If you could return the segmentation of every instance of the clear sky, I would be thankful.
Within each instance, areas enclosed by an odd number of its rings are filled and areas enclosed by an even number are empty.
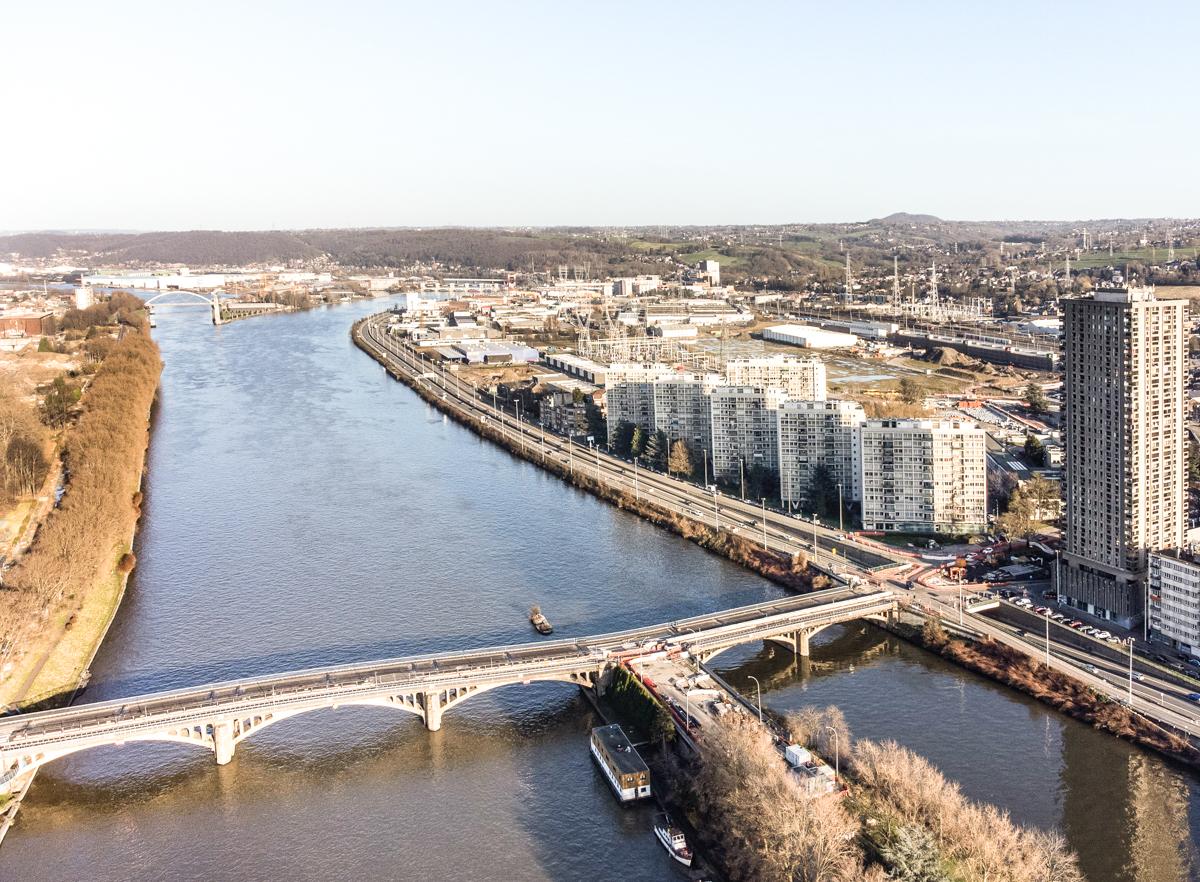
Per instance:
[[[391,225],[577,225],[758,223],[858,220],[902,210],[958,219],[1051,219],[1200,215],[1200,2],[1112,2],[677,2],[357,2],[132,2],[9,2],[0,18],[0,228],[248,229]]]

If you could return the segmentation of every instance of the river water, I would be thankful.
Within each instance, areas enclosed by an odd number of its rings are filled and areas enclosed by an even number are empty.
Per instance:
[[[355,318],[381,308],[379,301],[257,318],[213,329],[203,310],[161,310],[157,332],[166,365],[153,431],[137,569],[116,622],[93,667],[88,700],[327,663],[529,640],[528,606],[540,602],[562,637],[647,624],[776,596],[778,590],[762,579],[573,490],[444,419],[350,344],[347,330]],[[180,745],[143,744],[94,750],[44,766],[0,852],[0,880],[292,879],[684,879],[649,834],[650,809],[620,809],[590,762],[585,738],[595,716],[572,686],[545,684],[489,692],[446,714],[441,732],[428,733],[417,718],[382,709],[346,708],[286,720],[239,745],[233,763],[217,768],[211,754]],[[1200,832],[1200,790],[1194,778],[863,625],[820,634],[811,664],[761,644],[729,652],[716,663],[738,685],[762,680],[764,704],[783,709],[809,702],[841,705],[857,736],[895,738],[928,756],[973,797],[998,802],[1025,823],[1063,828],[1093,882],[1198,880],[1181,847]]]

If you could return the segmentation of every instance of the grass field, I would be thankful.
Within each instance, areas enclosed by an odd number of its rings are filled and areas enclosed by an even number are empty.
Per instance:
[[[1167,248],[1148,248],[1115,251],[1110,258],[1107,251],[1091,252],[1072,262],[1072,269],[1087,269],[1111,266],[1120,266],[1128,262],[1135,262],[1149,264],[1165,262],[1168,256]],[[1185,247],[1176,247],[1175,252],[1176,259],[1194,259],[1197,251],[1195,245]]]

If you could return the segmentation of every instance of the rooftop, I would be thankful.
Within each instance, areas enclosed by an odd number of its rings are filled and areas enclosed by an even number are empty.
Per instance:
[[[592,734],[604,747],[610,759],[618,768],[621,774],[630,774],[648,771],[648,766],[634,748],[619,724],[611,724],[593,729]]]

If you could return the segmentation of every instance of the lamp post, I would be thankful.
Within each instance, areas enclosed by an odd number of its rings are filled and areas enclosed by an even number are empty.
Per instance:
[[[713,490],[714,520],[715,530],[720,531],[719,511],[717,495],[717,491],[714,486]]]
[[[1051,661],[1050,640],[1050,617],[1046,615],[1045,620],[1045,663],[1048,669],[1050,666]]]
[[[840,777],[840,757],[839,734],[837,729],[832,726],[826,726],[825,728],[833,733],[835,750],[835,783]]]
[[[638,457],[633,457],[633,472],[635,492],[635,500],[640,501],[640,495],[638,485],[638,474],[637,469],[638,461]]]
[[[817,542],[817,514],[813,513],[812,517],[813,527],[813,545],[814,557],[818,549]]]
[[[843,517],[844,511],[843,504],[842,483],[839,481],[837,485],[839,501],[839,533],[844,533],[844,521]]]
[[[767,499],[763,496],[762,501],[762,513],[763,535],[763,539],[762,543],[764,547],[764,551],[767,547],[767,529],[766,508],[765,504]]]
[[[1133,702],[1133,672],[1134,650],[1134,638],[1131,636],[1128,641],[1129,655],[1128,695],[1128,702],[1131,709]]]
[[[745,484],[744,463],[744,459],[739,455],[739,468],[741,491],[741,500],[745,503]]]
[[[758,678],[752,675],[748,675],[749,679],[753,680],[756,684],[758,712],[759,722],[762,722],[761,686]]]
[[[707,489],[709,481],[708,480],[708,452],[706,448],[702,448],[704,475],[704,484]]]

